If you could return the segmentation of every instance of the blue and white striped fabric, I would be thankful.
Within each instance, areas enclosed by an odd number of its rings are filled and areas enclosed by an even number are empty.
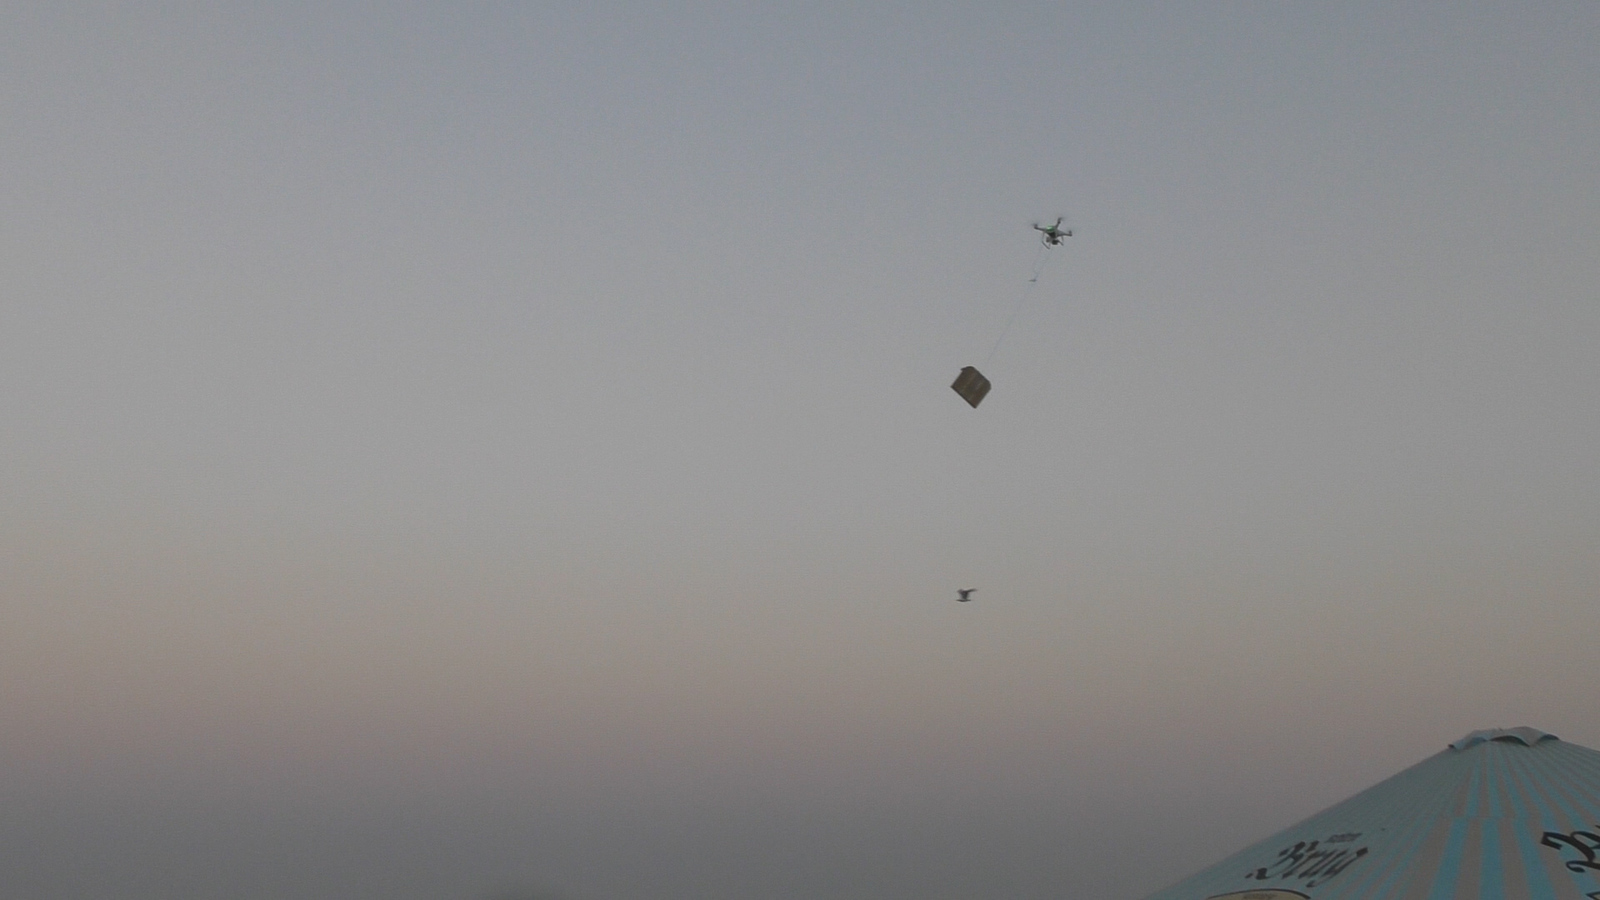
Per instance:
[[[1326,810],[1148,898],[1154,900],[1430,900],[1600,900],[1600,753],[1530,728],[1473,732],[1443,751]]]

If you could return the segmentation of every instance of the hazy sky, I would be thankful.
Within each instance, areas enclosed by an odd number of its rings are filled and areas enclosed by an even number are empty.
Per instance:
[[[1022,3],[40,4],[0,6],[0,883],[27,898],[528,898],[549,890],[587,900],[1078,898],[1133,900],[1428,755],[1473,728],[1528,725],[1600,747],[1594,692],[1600,565],[1600,3]],[[1039,246],[1029,223],[1063,215],[1076,232],[1025,293]],[[968,363],[995,382],[978,411],[948,388]],[[1021,296],[1015,330],[990,354]]]

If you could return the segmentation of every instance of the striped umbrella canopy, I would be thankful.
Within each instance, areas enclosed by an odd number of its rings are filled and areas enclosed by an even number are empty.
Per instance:
[[[1600,752],[1562,741],[1550,734],[1526,727],[1473,732],[1434,755],[1376,785],[1148,898],[1155,900],[1481,900],[1600,900]]]

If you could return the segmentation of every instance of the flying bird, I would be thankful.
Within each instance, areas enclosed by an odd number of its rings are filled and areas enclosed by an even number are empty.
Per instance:
[[[975,589],[958,589],[958,602],[968,602],[972,599],[971,595],[977,590]]]

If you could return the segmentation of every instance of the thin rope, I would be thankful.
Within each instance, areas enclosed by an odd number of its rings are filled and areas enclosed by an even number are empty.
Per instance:
[[[1005,338],[1008,334],[1022,309],[1032,294],[1047,258],[1045,254],[1049,248],[1042,243],[1037,253],[1032,268],[1032,275],[1023,288],[1021,293],[1005,326],[985,360],[983,365],[987,367],[998,351]]]

